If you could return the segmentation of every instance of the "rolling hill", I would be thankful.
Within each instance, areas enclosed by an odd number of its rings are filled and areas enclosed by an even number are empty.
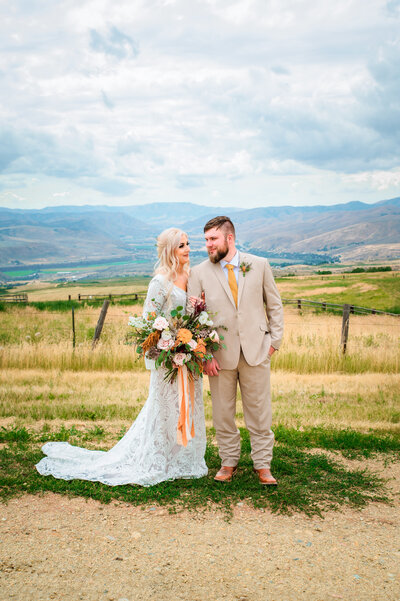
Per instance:
[[[199,250],[203,245],[203,225],[210,218],[218,214],[228,214],[236,224],[238,244],[241,248],[277,257],[297,257],[297,262],[310,255],[320,256],[320,261],[368,261],[400,258],[400,197],[371,204],[358,202],[329,206],[292,207],[265,207],[241,210],[176,203],[157,203],[146,205],[122,207],[98,206],[72,206],[47,208],[39,210],[18,210],[0,207],[0,269],[34,264],[45,265],[51,263],[63,264],[139,256],[141,252],[153,255],[156,235],[164,228],[176,225],[189,233],[193,248]]]

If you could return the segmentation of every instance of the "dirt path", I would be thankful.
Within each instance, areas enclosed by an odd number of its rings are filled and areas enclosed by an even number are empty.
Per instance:
[[[86,601],[201,601],[210,600],[249,601],[296,601],[300,600],[325,601],[340,599],[348,601],[398,601],[400,594],[398,566],[400,562],[399,533],[399,505],[372,504],[362,511],[330,512],[323,519],[306,517],[302,515],[280,516],[264,511],[253,510],[241,504],[236,507],[231,522],[226,522],[222,513],[215,511],[199,514],[186,513],[173,515],[158,507],[137,508],[124,504],[101,505],[96,502],[47,494],[43,496],[25,496],[0,507],[1,575],[0,600],[37,601],[59,600]],[[384,470],[394,492],[398,489],[399,466],[392,464]]]

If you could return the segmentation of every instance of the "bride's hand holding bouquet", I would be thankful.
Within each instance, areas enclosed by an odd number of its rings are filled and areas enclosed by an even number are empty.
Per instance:
[[[204,363],[212,359],[213,353],[221,348],[226,348],[223,342],[223,336],[218,334],[214,327],[212,316],[207,312],[204,298],[198,299],[193,297],[191,301],[193,308],[192,314],[183,314],[183,307],[179,306],[171,312],[171,316],[168,320],[163,314],[150,313],[145,317],[130,317],[129,324],[133,329],[132,337],[136,345],[137,353],[150,359],[154,359],[156,368],[162,367],[167,369],[165,379],[173,381],[177,378],[179,368],[185,366],[190,378],[195,379],[202,376]]]

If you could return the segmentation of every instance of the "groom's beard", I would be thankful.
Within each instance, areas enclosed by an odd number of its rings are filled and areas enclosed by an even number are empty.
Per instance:
[[[212,263],[216,264],[220,262],[221,260],[225,258],[229,251],[229,248],[227,244],[222,248],[218,249],[214,254],[210,254],[210,251],[208,251],[209,258]]]

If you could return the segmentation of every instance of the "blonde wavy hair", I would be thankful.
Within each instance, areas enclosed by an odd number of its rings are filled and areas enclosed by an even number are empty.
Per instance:
[[[157,246],[158,260],[155,266],[154,274],[163,274],[170,282],[177,280],[179,263],[175,253],[181,242],[182,235],[188,236],[185,232],[177,228],[168,228],[159,235],[157,239]],[[183,269],[189,274],[189,263],[185,264]]]

